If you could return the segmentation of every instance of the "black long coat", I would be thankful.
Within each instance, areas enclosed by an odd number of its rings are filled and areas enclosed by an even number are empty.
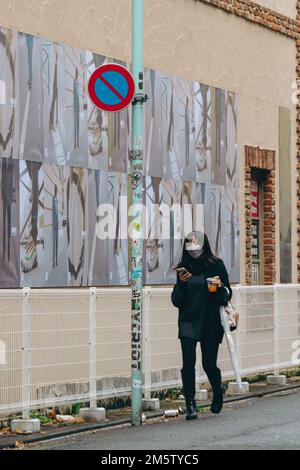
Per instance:
[[[221,343],[223,338],[224,333],[220,318],[220,306],[226,306],[232,295],[232,290],[230,286],[227,270],[222,260],[218,259],[215,263],[203,268],[200,274],[194,274],[188,281],[184,282],[180,281],[179,276],[177,276],[177,284],[174,286],[171,298],[173,305],[179,309],[179,316],[178,321],[179,331],[178,338],[187,337],[202,341],[215,341]],[[206,278],[215,276],[219,276],[223,285],[214,293],[210,293],[207,288]]]

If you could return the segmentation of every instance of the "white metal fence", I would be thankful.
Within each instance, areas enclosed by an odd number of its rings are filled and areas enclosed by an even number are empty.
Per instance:
[[[0,415],[21,411],[26,418],[30,409],[77,401],[89,401],[93,407],[97,399],[119,396],[130,393],[131,354],[131,329],[130,288],[54,289],[33,289],[25,288],[21,290],[0,290]],[[233,333],[243,375],[295,366],[300,348],[300,285],[249,286],[235,286],[233,301],[241,313],[239,331]],[[147,398],[151,391],[180,385],[181,352],[177,334],[177,311],[170,302],[171,288],[144,288],[143,357],[144,391]],[[219,363],[224,378],[232,377],[232,369],[224,340],[220,350]],[[198,359],[197,372],[198,383],[205,377]]]

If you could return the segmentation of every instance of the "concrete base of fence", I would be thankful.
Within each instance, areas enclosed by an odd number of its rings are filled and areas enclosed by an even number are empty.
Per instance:
[[[208,399],[208,391],[205,389],[199,389],[201,390],[197,390],[195,395],[195,399],[198,401],[207,401]]]
[[[38,419],[13,419],[10,424],[12,434],[13,433],[19,432],[24,434],[39,433],[40,431],[40,420]]]
[[[241,388],[237,382],[229,382],[228,386],[227,395],[233,395],[244,394],[249,393],[249,383],[247,382],[242,382],[241,384]]]
[[[106,413],[105,408],[99,407],[95,408],[81,408],[79,412],[79,417],[80,417],[85,421],[91,423],[96,423],[105,421],[106,417]]]
[[[143,411],[155,411],[160,409],[160,400],[157,398],[153,398],[151,399],[143,399],[142,402],[142,407]]]
[[[268,375],[267,378],[267,384],[272,385],[286,385],[286,376],[284,375]]]

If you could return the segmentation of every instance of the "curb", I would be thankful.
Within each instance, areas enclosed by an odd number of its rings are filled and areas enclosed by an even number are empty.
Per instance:
[[[63,431],[54,432],[50,435],[46,435],[42,436],[38,435],[30,437],[24,437],[16,435],[16,440],[20,439],[24,444],[28,444],[49,441],[55,439],[62,438],[77,434],[119,426],[125,425],[131,423],[131,418],[124,418],[104,423],[84,425],[80,428],[72,429],[67,428]],[[300,384],[290,384],[275,389],[249,393],[245,395],[240,395],[232,398],[224,399],[224,404],[227,404],[254,398],[259,398],[281,392],[300,388]],[[150,419],[164,416],[164,411],[159,411],[146,414],[147,419]],[[12,444],[0,444],[0,450],[11,449],[15,449],[15,442]],[[199,408],[205,408],[210,406],[212,402],[206,402],[196,406]]]

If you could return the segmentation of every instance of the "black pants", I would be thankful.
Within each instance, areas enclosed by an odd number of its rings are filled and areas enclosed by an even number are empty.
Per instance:
[[[195,394],[195,374],[196,354],[197,340],[185,337],[180,339],[181,343],[183,363],[182,374],[182,378],[185,397],[189,399],[193,399]],[[214,394],[216,395],[220,393],[221,389],[221,372],[217,365],[217,357],[218,355],[219,343],[214,341],[201,341],[202,361],[203,368],[209,380]]]

